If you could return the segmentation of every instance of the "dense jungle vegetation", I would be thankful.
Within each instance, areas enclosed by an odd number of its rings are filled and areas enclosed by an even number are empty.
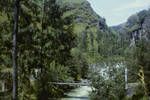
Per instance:
[[[94,12],[88,1],[84,0],[4,0],[0,0],[0,100],[53,100],[61,98],[72,89],[76,88],[76,86],[52,84],[53,82],[62,83],[79,83],[83,80],[88,80],[92,89],[92,91],[89,96],[90,100],[149,100],[148,98],[150,94],[150,10],[144,10],[128,18],[127,22],[117,26],[110,27],[106,24],[106,20]],[[128,69],[127,81],[125,78],[125,69]],[[129,88],[125,88],[127,84]]]

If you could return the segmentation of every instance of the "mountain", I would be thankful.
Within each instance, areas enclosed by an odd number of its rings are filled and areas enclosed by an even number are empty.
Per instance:
[[[81,51],[82,50],[84,49],[86,51],[92,50],[93,48],[97,48],[97,40],[96,42],[97,35],[97,31],[99,30],[108,31],[108,26],[106,24],[105,19],[101,17],[97,14],[94,11],[91,6],[89,2],[85,0],[59,0],[58,3],[59,3],[61,8],[62,8],[64,13],[62,17],[64,19],[68,19],[72,18],[73,19],[73,23],[72,23],[74,26],[73,32],[78,36],[78,49],[79,47]]]
[[[114,31],[115,31],[121,35],[121,36],[128,35],[128,38],[129,36],[131,41],[130,44],[131,42],[130,46],[134,45],[137,39],[138,40],[143,38],[148,41],[149,39],[150,41],[150,9],[148,10],[144,10],[137,13],[129,17],[126,23],[121,24],[117,26],[114,26],[112,27]]]

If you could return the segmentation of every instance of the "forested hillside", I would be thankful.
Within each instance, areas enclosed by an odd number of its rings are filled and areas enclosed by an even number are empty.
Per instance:
[[[132,59],[132,62],[136,63],[138,67],[136,68],[142,69],[145,77],[144,76],[144,80],[146,84],[148,89],[147,91],[150,93],[149,91],[150,91],[149,87],[150,83],[150,79],[149,78],[150,74],[149,72],[150,62],[149,57],[150,59],[150,9],[148,10],[144,10],[137,13],[133,15],[128,18],[127,22],[117,26],[114,26],[113,29],[120,34],[121,37],[124,38],[124,42],[127,38],[129,40],[128,45],[126,51],[131,50],[134,56]]]
[[[150,81],[149,76],[150,67],[150,62],[149,60],[150,56],[150,10],[145,10],[131,16],[126,23],[113,27],[109,27],[106,23],[106,19],[96,14],[87,0],[4,0],[0,0],[0,100],[62,100],[59,98],[65,97],[70,98],[74,96],[66,95],[69,91],[78,87],[81,93],[82,86],[86,85],[86,88],[90,88],[91,90],[86,100],[139,100],[143,98],[147,99],[150,89],[149,90]],[[135,92],[128,93],[128,89],[126,87],[130,83],[138,84],[137,89]],[[73,97],[81,99],[85,97]],[[125,70],[130,71],[126,74]],[[128,98],[128,94],[132,94]],[[129,79],[125,79],[126,76]]]
[[[77,1],[73,2],[67,1],[44,0],[39,1],[35,0],[31,1],[26,0],[20,1],[19,18],[17,40],[16,39],[17,45],[17,61],[18,71],[16,68],[18,75],[16,80],[18,84],[17,88],[19,99],[41,99],[45,98],[45,100],[50,97],[61,96],[60,94],[63,94],[63,90],[70,87],[55,86],[49,83],[52,82],[62,82],[66,81],[71,82],[79,80],[82,78],[86,78],[86,75],[88,71],[88,61],[84,55],[88,49],[94,48],[94,43],[96,39],[96,31],[100,28],[96,26],[98,25],[100,19],[103,21],[105,20],[101,18],[89,7],[90,4],[86,1]],[[1,50],[0,55],[1,67],[1,77],[2,83],[6,84],[6,90],[8,89],[8,93],[10,93],[9,91],[12,91],[12,81],[13,83],[11,72],[12,74],[12,63],[11,59],[12,43],[13,43],[11,33],[12,35],[13,25],[15,20],[13,18],[13,8],[15,3],[11,0],[7,0],[6,2],[1,1],[0,5],[1,9],[0,24],[1,33],[0,36]],[[105,21],[101,24],[106,27]],[[81,72],[84,70],[84,73]],[[86,42],[89,41],[90,43]]]

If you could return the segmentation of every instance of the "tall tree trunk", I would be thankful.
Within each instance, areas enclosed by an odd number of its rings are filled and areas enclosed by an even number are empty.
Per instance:
[[[13,34],[13,41],[12,56],[13,70],[13,76],[12,74],[13,78],[13,95],[12,99],[15,100],[19,99],[17,98],[18,96],[18,75],[17,60],[17,41],[18,27],[19,12],[19,4],[20,0],[16,0],[15,2],[14,13],[14,28],[12,36]]]

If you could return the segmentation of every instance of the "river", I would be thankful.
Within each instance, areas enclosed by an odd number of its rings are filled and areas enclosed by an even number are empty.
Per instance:
[[[62,100],[90,100],[89,97],[90,99],[89,95],[92,90],[92,88],[88,86],[81,86],[77,88],[70,91],[71,92],[66,93],[66,97],[61,99]]]

